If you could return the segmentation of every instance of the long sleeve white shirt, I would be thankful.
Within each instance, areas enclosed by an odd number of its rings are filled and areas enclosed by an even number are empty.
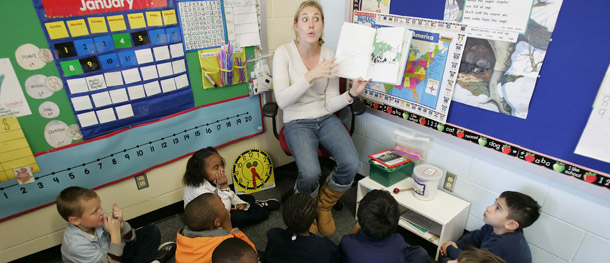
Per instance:
[[[309,71],[302,60],[296,46],[295,42],[293,41],[277,48],[274,55],[273,64],[273,89],[278,106],[283,110],[283,119],[284,123],[294,120],[301,119],[311,119],[321,117],[337,111],[350,104],[346,95],[339,93],[339,82],[338,78],[329,79],[327,78],[320,78],[310,82],[306,79],[305,74]],[[324,59],[328,60],[334,58],[334,51],[326,47],[322,46],[320,54],[320,60]]]
[[[203,184],[199,186],[185,186],[184,191],[184,208],[191,201],[200,195],[206,193],[214,193],[218,194],[227,210],[231,209],[232,205],[245,204],[245,211],[251,206],[246,202],[239,198],[234,192],[229,189],[226,191],[218,191],[217,188],[210,183],[206,179]]]

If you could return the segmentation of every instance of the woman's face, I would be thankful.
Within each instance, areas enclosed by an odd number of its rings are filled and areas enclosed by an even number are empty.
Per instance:
[[[324,29],[324,24],[320,10],[314,7],[306,7],[300,12],[297,20],[295,24],[294,23],[294,28],[297,33],[299,37],[299,42],[310,43],[317,44],[321,36]]]

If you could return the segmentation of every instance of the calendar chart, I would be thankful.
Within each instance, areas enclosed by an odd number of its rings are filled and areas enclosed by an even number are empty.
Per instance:
[[[13,180],[0,183],[0,222],[38,208],[51,204],[59,192],[67,186],[76,185],[89,188],[95,188],[126,179],[189,154],[207,146],[220,146],[247,137],[263,133],[263,127],[259,96],[251,97],[246,95],[232,100],[195,108],[167,118],[159,122],[155,122],[118,132],[102,138],[79,144],[74,144],[69,147],[43,154],[35,157],[42,171],[35,173],[35,183],[20,185]]]
[[[177,18],[175,2],[170,0],[96,1],[90,0],[34,0],[34,5],[77,120],[84,139],[90,139],[113,131],[154,120],[194,107],[192,91],[190,85],[182,37]]]

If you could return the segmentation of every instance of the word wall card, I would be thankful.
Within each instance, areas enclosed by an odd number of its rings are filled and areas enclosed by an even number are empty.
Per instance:
[[[158,119],[194,107],[194,101],[189,81],[181,32],[178,23],[174,0],[117,0],[113,1],[75,0],[34,0],[35,7],[56,62],[61,77],[64,84],[84,138],[89,139],[117,130]]]

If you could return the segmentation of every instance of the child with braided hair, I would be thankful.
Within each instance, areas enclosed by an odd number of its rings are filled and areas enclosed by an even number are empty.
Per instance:
[[[283,219],[288,229],[275,228],[271,229],[267,232],[267,237],[268,243],[264,254],[265,262],[271,263],[276,262],[301,262],[305,263],[314,262],[340,262],[340,258],[338,250],[336,246],[329,238],[316,236],[309,231],[312,224],[316,224],[316,203],[312,197],[305,193],[296,193],[287,199],[282,208]]]

